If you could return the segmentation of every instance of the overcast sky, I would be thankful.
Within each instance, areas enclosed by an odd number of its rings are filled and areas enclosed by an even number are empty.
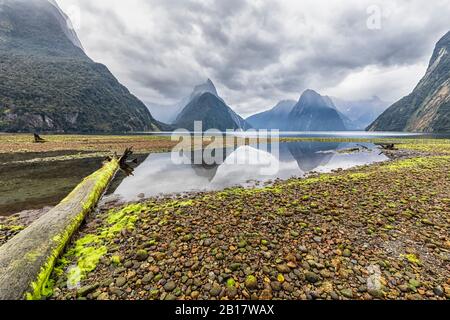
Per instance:
[[[386,101],[394,101],[409,93],[424,74],[435,44],[450,28],[450,0],[275,0],[57,0],[61,7],[70,17],[87,53],[91,58],[108,66],[118,79],[145,103],[173,104],[190,93],[193,86],[211,77],[224,100],[243,116],[261,111],[283,99],[298,99],[303,90],[310,88],[325,94],[347,99],[363,98],[377,95]]]

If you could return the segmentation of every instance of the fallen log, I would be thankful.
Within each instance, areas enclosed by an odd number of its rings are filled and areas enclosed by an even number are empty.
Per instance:
[[[34,142],[37,143],[45,143],[46,141],[46,140],[42,138],[37,134],[35,132],[34,137]]]
[[[126,160],[127,154],[120,158],[115,157],[104,163],[103,167],[83,180],[61,203],[33,223],[5,244],[0,247],[0,300],[17,300],[24,299],[33,300],[40,299],[46,295],[46,285],[57,259],[63,251],[69,240],[90,211],[94,208],[119,168],[119,163]]]
[[[376,143],[376,145],[380,147],[384,150],[387,150],[394,151],[399,149],[395,148],[395,144],[391,143]]]

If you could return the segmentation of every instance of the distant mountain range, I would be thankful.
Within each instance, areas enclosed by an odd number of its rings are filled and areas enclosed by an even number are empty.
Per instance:
[[[168,128],[154,119],[144,104],[123,87],[104,65],[93,62],[85,53],[81,44],[67,17],[53,0],[1,0],[0,7],[0,131],[19,132],[47,131],[52,132],[101,132],[156,131]]]
[[[370,131],[398,131],[421,132],[450,132],[450,31],[445,36],[440,39],[436,46],[425,75],[420,81],[412,93],[394,104],[387,110],[367,128]]]
[[[321,96],[313,90],[306,90],[299,101],[289,100],[280,101],[276,106],[267,111],[253,115],[246,119],[248,123],[257,129],[278,129],[284,131],[293,130],[297,131],[301,128],[316,128],[310,131],[350,130],[363,130],[379,115],[388,107],[389,103],[383,101],[377,97],[364,100],[345,100],[333,97]],[[291,114],[294,108],[303,110],[301,117],[298,112],[295,114]],[[334,129],[330,129],[328,121],[330,121]],[[345,129],[341,128],[343,122]],[[293,125],[292,121],[296,121]]]
[[[183,128],[189,130],[194,130],[194,121],[202,121],[203,130],[216,129],[223,131],[230,129],[241,129],[246,130],[251,127],[244,119],[237,114],[220,98],[212,81],[209,78],[206,83],[196,86],[189,97],[188,102],[178,115],[172,125],[176,128]]]
[[[246,119],[246,120],[253,128],[258,129],[287,129],[288,121],[288,117],[293,108],[297,102],[293,100],[284,100],[279,102],[276,106],[269,110],[261,113],[256,114]]]
[[[369,125],[391,105],[391,102],[382,101],[378,96],[374,96],[368,99],[356,100],[346,100],[334,97],[330,97],[340,113],[350,120],[349,129],[356,130],[364,130]]]

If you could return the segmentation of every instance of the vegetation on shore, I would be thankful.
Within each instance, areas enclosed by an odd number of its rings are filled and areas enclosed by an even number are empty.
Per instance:
[[[102,152],[109,154],[113,152],[120,154],[132,144],[136,153],[160,152],[169,151],[177,143],[171,141],[170,137],[166,136],[148,136],[150,135],[130,136],[96,135],[41,135],[48,142],[44,143],[34,143],[34,138],[28,134],[5,134],[0,136],[0,154],[13,153],[43,153],[59,151],[73,151],[74,153],[85,152]]]
[[[128,147],[133,146],[134,153],[168,152],[179,142],[171,140],[171,136],[145,135],[125,135],[120,136],[106,135],[43,135],[47,143],[35,143],[32,135],[26,134],[0,134],[0,155],[13,154],[30,154],[39,153],[45,156],[46,153],[67,152],[75,154],[73,155],[87,154],[87,156],[96,156],[115,152],[119,154]],[[417,150],[450,152],[450,139],[380,138],[341,138],[331,137],[327,138],[307,137],[282,137],[277,141],[282,142],[296,142],[300,141],[323,142],[352,143],[391,143],[400,144],[402,148]],[[209,136],[205,143],[211,140]]]

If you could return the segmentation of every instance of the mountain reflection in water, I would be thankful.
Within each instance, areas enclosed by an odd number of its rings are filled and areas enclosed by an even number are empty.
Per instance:
[[[148,197],[159,195],[197,191],[219,190],[230,186],[252,186],[256,180],[262,182],[277,179],[288,179],[292,177],[301,177],[310,172],[329,172],[338,168],[346,169],[356,166],[385,161],[387,157],[382,154],[371,144],[363,144],[372,150],[350,153],[340,153],[336,151],[357,147],[356,144],[346,143],[294,142],[279,144],[279,155],[273,154],[266,150],[261,150],[253,146],[242,146],[237,148],[217,149],[213,155],[221,155],[226,160],[218,164],[211,164],[211,159],[202,157],[202,150],[183,155],[185,162],[181,164],[175,164],[171,159],[171,153],[159,154],[152,154],[140,165],[136,169],[133,177],[127,177],[122,181],[113,194],[124,201],[138,200],[138,195]],[[270,164],[279,169],[269,174],[266,172]],[[197,165],[196,159],[202,160]]]

